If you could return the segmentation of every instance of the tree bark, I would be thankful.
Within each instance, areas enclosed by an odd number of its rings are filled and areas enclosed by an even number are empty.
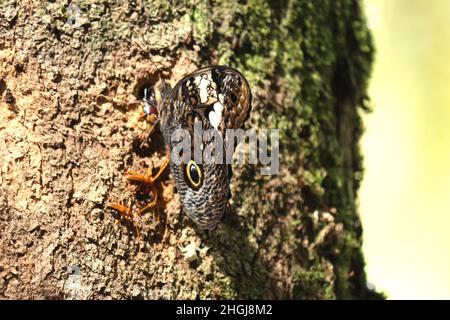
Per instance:
[[[212,1],[84,1],[39,2],[7,0],[0,5],[0,144],[1,156],[0,185],[0,297],[33,299],[210,298],[289,298],[312,299],[347,298],[375,298],[381,296],[367,289],[361,245],[362,230],[356,207],[356,194],[362,175],[362,160],[358,145],[362,130],[360,114],[364,107],[373,54],[372,44],[359,0]],[[122,201],[135,207],[144,204],[123,176],[125,170],[144,172],[148,167],[156,169],[163,161],[163,147],[160,132],[155,133],[148,147],[138,148],[136,137],[146,129],[138,118],[142,105],[132,102],[139,98],[143,86],[153,83],[161,76],[174,84],[186,73],[211,64],[223,64],[238,68],[249,80],[254,97],[253,108],[247,128],[280,128],[280,173],[274,176],[262,176],[256,166],[235,166],[228,213],[215,232],[202,232],[181,213],[179,199],[168,172],[159,185],[160,200],[157,210],[135,218],[141,234],[139,238],[132,223],[106,207],[107,202]]]

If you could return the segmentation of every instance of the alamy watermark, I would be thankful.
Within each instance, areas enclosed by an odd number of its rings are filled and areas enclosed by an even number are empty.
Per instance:
[[[81,13],[81,9],[75,4],[71,3],[66,7],[68,18],[66,22],[69,26],[73,28],[77,28],[81,26],[82,17]]]
[[[381,29],[381,5],[380,0],[367,0],[363,3],[365,3],[365,8],[367,19],[367,27],[372,30],[377,30]]]
[[[71,265],[67,267],[68,279],[67,277],[64,288],[67,295],[67,298],[78,299],[88,299],[90,292],[90,288],[83,283],[82,275],[80,267],[77,265]]]
[[[178,129],[174,130],[171,136],[172,147],[171,154],[171,161],[177,165],[186,164],[192,159],[198,164],[245,164],[247,159],[249,164],[255,165],[258,164],[262,165],[260,171],[262,175],[274,175],[278,173],[279,169],[279,129],[261,129],[257,131],[254,129],[242,130],[244,129],[225,129],[225,138],[219,130],[213,128],[203,130],[201,121],[194,121],[193,139],[188,129]],[[248,141],[245,146],[241,146]]]

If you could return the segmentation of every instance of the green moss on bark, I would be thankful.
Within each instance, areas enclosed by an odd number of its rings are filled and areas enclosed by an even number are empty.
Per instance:
[[[362,158],[357,145],[363,128],[359,114],[366,92],[374,52],[371,38],[365,22],[360,1],[254,1],[244,3],[237,1],[221,1],[222,5],[214,4],[210,7],[198,7],[194,29],[205,44],[203,55],[204,64],[217,62],[229,64],[241,70],[251,82],[255,98],[251,127],[280,129],[281,147],[281,160],[280,177],[262,177],[255,168],[246,168],[239,171],[240,177],[235,183],[234,206],[238,209],[239,221],[247,231],[247,240],[256,252],[263,253],[260,273],[268,274],[274,266],[271,255],[289,254],[285,281],[290,281],[295,298],[368,298],[368,291],[365,284],[364,261],[361,251],[361,227],[356,208],[356,193],[362,174]],[[338,230],[332,228],[319,245],[305,254],[320,229],[312,220],[311,215],[331,212],[332,220],[323,227],[334,225]],[[325,262],[333,266],[332,276],[325,277],[323,271]],[[257,291],[237,294],[246,297],[259,297],[261,292]],[[275,232],[282,233],[282,239],[271,236]],[[267,238],[257,240],[262,232]],[[274,193],[274,199],[269,199],[268,193]],[[268,276],[261,276],[261,281],[267,281]],[[350,132],[344,130],[348,125]]]

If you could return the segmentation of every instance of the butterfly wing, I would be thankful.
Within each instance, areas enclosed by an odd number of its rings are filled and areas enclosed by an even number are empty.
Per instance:
[[[241,128],[251,112],[251,93],[248,82],[240,72],[232,68],[223,66],[213,66],[201,69],[187,75],[181,79],[173,89],[163,105],[163,110],[160,112],[163,124],[168,122],[164,119],[180,111],[176,109],[185,104],[180,108],[185,112],[181,115],[187,123],[196,115],[209,124],[208,128],[216,128],[225,134],[225,129],[237,129]]]
[[[172,153],[174,146],[170,136],[176,129],[186,129],[191,134],[193,151],[195,141],[203,143],[201,137],[194,140],[194,124],[196,120],[200,120],[203,130],[214,129],[219,131],[225,139],[225,129],[237,129],[242,128],[251,111],[251,92],[247,81],[239,71],[225,66],[213,66],[198,70],[182,78],[164,99],[159,111],[164,138]],[[171,162],[171,170],[186,213],[201,227],[212,229],[216,226],[225,211],[229,193],[229,167],[226,163],[221,164],[179,165]],[[199,183],[192,183],[192,176],[202,178]],[[205,146],[201,146],[203,151]]]

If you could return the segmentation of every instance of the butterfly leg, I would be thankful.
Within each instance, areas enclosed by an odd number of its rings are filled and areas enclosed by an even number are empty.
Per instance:
[[[138,210],[138,212],[140,215],[146,212],[147,211],[155,208],[157,204],[158,197],[157,190],[155,185],[152,185],[151,196],[152,194],[152,200],[147,204],[143,207]]]
[[[152,200],[142,208],[138,210],[137,214],[141,214],[155,207],[157,203],[158,196],[158,192],[155,184],[158,179],[165,170],[169,163],[170,159],[168,155],[160,167],[156,175],[152,176],[151,172],[151,168],[148,168],[146,173],[144,175],[129,171],[125,173],[129,182],[139,185],[142,190],[150,190],[150,194]],[[134,223],[133,217],[133,213],[131,208],[119,203],[111,203],[106,206],[119,212],[123,216],[130,220]],[[135,224],[138,233],[140,233],[138,229]]]
[[[138,240],[138,244],[139,252],[141,252],[140,231],[140,229],[137,223],[135,222],[132,210],[131,208],[120,203],[111,203],[107,204],[107,208],[108,207],[115,210],[132,223],[135,228]]]
[[[136,172],[129,171],[126,173],[127,177],[127,180],[131,182],[132,183],[139,184],[143,187],[147,187],[151,188],[165,170],[169,163],[170,158],[167,156],[162,165],[160,166],[158,171],[156,175],[152,176],[151,172],[151,168],[147,168],[147,173],[143,175],[135,173]]]

